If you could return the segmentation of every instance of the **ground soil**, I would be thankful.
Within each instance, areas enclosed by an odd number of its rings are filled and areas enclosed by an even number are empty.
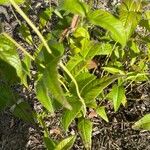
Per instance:
[[[137,131],[132,129],[132,124],[146,114],[150,112],[150,83],[143,83],[131,88],[129,87],[127,94],[128,105],[126,108],[122,107],[120,109],[117,113],[114,113],[111,104],[108,103],[107,108],[109,119],[110,123],[107,123],[100,118],[96,117],[92,118],[94,123],[92,141],[92,150],[150,150],[150,132],[142,130],[143,131]],[[42,133],[36,128],[32,125],[12,116],[11,112],[8,109],[0,113],[0,150],[45,150],[45,148],[41,138]],[[16,20],[15,22],[11,13],[10,15],[10,8],[8,7],[0,6],[0,18],[4,25],[6,31],[13,35],[15,29],[17,25]],[[58,119],[61,114],[60,112],[57,112],[55,117],[50,117],[46,119],[48,128],[50,133],[54,128],[55,129],[60,130],[59,121]],[[24,92],[20,94],[20,97],[27,99],[35,109],[40,112],[41,106],[36,100],[33,93]],[[76,142],[71,150],[84,150],[83,146],[82,141],[78,135]],[[62,136],[65,136],[58,133],[56,135],[56,130],[55,133],[51,133],[54,138],[58,139]],[[70,132],[76,132],[76,127],[75,123],[70,127]],[[44,3],[43,5],[43,1],[38,1],[42,7],[46,7]],[[18,35],[17,38],[18,41]]]

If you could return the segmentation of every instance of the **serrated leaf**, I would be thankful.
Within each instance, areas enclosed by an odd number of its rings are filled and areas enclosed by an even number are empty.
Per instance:
[[[96,112],[99,116],[103,118],[106,122],[109,122],[105,109],[105,107],[103,106],[99,107],[97,107]]]
[[[90,150],[92,145],[92,139],[91,141],[92,135],[92,127],[93,125],[91,121],[87,119],[82,118],[82,119],[79,120],[78,125],[78,130],[81,137],[83,141],[84,145],[87,150]]]
[[[78,14],[82,16],[86,16],[86,15],[88,11],[88,5],[87,5],[79,0],[64,0],[63,8],[68,11],[72,13]]]
[[[112,36],[114,39],[114,40],[118,42],[124,46],[126,45],[126,41],[127,42],[125,29],[121,21],[116,18],[111,14],[110,13],[103,10],[96,10],[94,11],[89,13],[88,16],[89,21],[93,24],[96,25],[100,26],[107,30],[111,32]]]
[[[139,0],[134,1],[128,0],[124,0],[126,1],[123,1],[120,7],[120,19],[123,23],[126,30],[128,40],[130,36],[131,36],[138,24],[141,19],[142,15],[140,12],[141,6],[141,1]]]
[[[85,86],[82,90],[81,95],[84,99],[86,103],[89,103],[93,101],[104,89],[118,78],[120,77],[115,75],[114,76],[108,77],[104,77],[100,79],[96,79],[91,82]]]
[[[4,80],[3,83],[1,80],[0,85],[0,111],[4,109],[5,109],[5,107],[10,105],[14,103],[15,103],[16,99],[15,101],[15,97],[10,87],[5,83],[4,84]]]
[[[0,0],[0,4],[2,5],[6,5],[10,4],[10,1],[8,0]],[[25,0],[14,0],[17,4],[21,4],[25,2]]]
[[[114,85],[112,88],[112,90],[108,97],[112,99],[113,101],[114,108],[115,112],[119,109],[121,103],[123,102],[124,106],[125,104],[126,98],[125,94],[125,90],[123,86],[123,85],[118,86],[120,85]]]
[[[72,105],[72,110],[71,111],[69,110],[65,110],[62,116],[62,125],[65,131],[67,131],[69,126],[71,123],[76,117],[80,111],[82,107],[82,103],[80,101],[76,101],[76,99],[75,98],[71,98],[74,100],[71,102],[70,103],[71,107]]]
[[[18,76],[21,80],[23,84],[27,85],[26,80],[26,79],[23,75],[23,70],[22,65],[17,52],[15,45],[8,39],[2,35],[0,35],[0,59],[1,59],[12,66],[13,67],[15,68]]]
[[[138,130],[144,129],[145,130],[150,130],[150,114],[146,114],[146,115],[139,120],[140,121],[135,122],[135,123],[132,127],[133,129]]]
[[[29,104],[22,100],[20,100],[15,104],[10,108],[10,109],[13,114],[14,115],[19,118],[30,123],[35,124],[34,117],[32,109]]]
[[[52,103],[51,99],[49,95],[49,92],[47,86],[46,87],[44,80],[43,82],[43,78],[42,78],[37,82],[36,87],[36,96],[41,103],[49,112],[53,113],[54,112]]]
[[[56,145],[54,141],[53,141],[48,137],[44,137],[43,139],[47,149],[50,150],[55,150]]]
[[[73,136],[71,136],[66,138],[60,142],[58,144],[54,150],[70,150],[72,147],[75,141],[76,137],[75,135]]]

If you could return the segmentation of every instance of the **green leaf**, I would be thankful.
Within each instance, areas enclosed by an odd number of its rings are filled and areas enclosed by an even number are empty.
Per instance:
[[[44,137],[43,139],[47,149],[50,150],[55,150],[56,144],[48,137]]]
[[[92,80],[96,79],[96,76],[93,75],[88,72],[84,72],[86,73],[81,73],[75,78],[78,84],[79,89],[80,93],[84,87],[89,84]],[[75,89],[74,91],[75,87],[75,86],[73,82],[72,81],[69,87],[71,87],[69,89],[71,93],[76,94]]]
[[[19,79],[16,72],[15,68],[14,68],[10,65],[4,61],[2,60],[0,60],[0,79],[7,82],[9,85],[13,84],[19,81]]]
[[[27,25],[23,24],[21,24],[20,28],[19,26],[19,31],[25,40],[28,44],[32,45],[33,41],[32,42],[32,37],[29,29]]]
[[[110,93],[108,97],[112,99],[113,101],[114,108],[115,112],[119,109],[121,103],[123,103],[124,104],[126,100],[125,91],[124,87],[123,86],[123,85],[118,86],[120,85],[114,85],[111,92]]]
[[[60,142],[58,144],[55,149],[56,150],[70,150],[72,147],[75,141],[76,137],[75,135],[73,136],[71,136],[66,138]]]
[[[141,8],[141,0],[132,1],[130,0],[126,0],[123,2],[122,3],[120,7],[120,19],[124,25],[124,26],[126,30],[128,40],[130,36],[131,36],[138,24],[141,19],[142,15],[140,12]]]
[[[45,10],[41,12],[39,16],[40,20],[39,19],[40,25],[41,30],[47,23],[51,18],[52,14],[54,10],[50,7],[46,8]]]
[[[126,33],[123,25],[121,21],[116,18],[111,14],[110,13],[103,10],[96,10],[94,11],[89,13],[88,16],[89,21],[93,24],[96,25],[100,26],[107,30],[111,32],[113,39],[118,42],[124,46],[125,46],[127,41],[126,37]]]
[[[8,0],[0,0],[0,5],[5,5],[10,4],[10,1]],[[25,2],[25,0],[14,0],[17,4],[21,4]]]
[[[68,11],[72,13],[81,15],[82,16],[86,16],[86,15],[88,11],[88,5],[87,5],[79,0],[64,0],[63,8]]]
[[[86,66],[86,63],[81,55],[78,54],[76,55],[69,60],[66,66],[69,71],[70,71],[73,76],[77,76]]]
[[[91,141],[92,135],[92,127],[93,125],[91,121],[87,119],[85,119],[83,118],[79,120],[78,125],[78,130],[83,141],[84,145],[87,150],[90,150],[92,145],[92,139]]]
[[[47,86],[46,87],[44,80],[43,82],[43,78],[42,78],[37,82],[36,87],[36,95],[38,96],[36,96],[41,103],[49,112],[53,113],[54,112],[52,102],[50,97],[49,94]]]
[[[146,115],[139,120],[140,121],[135,122],[135,123],[132,127],[133,129],[138,130],[144,129],[145,130],[150,130],[150,114],[146,114]]]
[[[51,95],[52,96],[61,104],[65,107],[69,109],[71,109],[71,107],[67,101],[64,95],[60,84],[58,78],[58,73],[57,66],[62,55],[64,51],[64,49],[63,45],[55,41],[50,40],[49,43],[48,43],[52,51],[52,54],[49,54],[45,49],[45,47],[41,52],[43,53],[44,61],[45,68],[39,73],[42,74],[41,81],[42,79],[44,83]]]
[[[78,27],[73,34],[74,37],[77,38],[85,38],[89,40],[90,38],[90,34],[89,36],[88,30],[82,27]]]
[[[15,103],[16,99],[15,101],[15,97],[10,87],[5,83],[1,81],[0,82],[0,111],[4,109],[5,107],[10,105],[14,103]]]
[[[104,77],[100,79],[96,79],[91,82],[85,86],[82,90],[81,95],[87,104],[88,103],[89,103],[95,99],[104,89],[118,78],[121,76],[113,75],[115,76],[108,77]]]
[[[12,66],[13,67],[15,68],[18,76],[21,80],[23,84],[24,83],[26,86],[26,81],[24,77],[23,76],[23,70],[22,65],[20,60],[15,46],[12,42],[2,35],[0,35],[0,59],[1,59]]]
[[[72,99],[72,102],[70,102],[71,107],[72,105],[72,110],[71,111],[69,110],[65,110],[62,117],[62,124],[65,131],[67,131],[69,126],[71,123],[76,117],[80,111],[82,107],[82,103],[79,101],[78,101],[74,98],[69,98]]]
[[[103,106],[99,107],[97,107],[96,112],[99,116],[103,118],[106,122],[109,122],[105,109],[105,107]]]
[[[14,115],[19,118],[30,123],[35,124],[34,117],[34,115],[32,109],[29,104],[23,101],[24,100],[20,100],[15,104],[10,108],[10,109],[13,114]]]
[[[118,74],[118,73],[122,75],[125,75],[125,72],[117,68],[113,67],[102,67],[104,70],[112,74]]]
[[[148,10],[144,12],[144,19],[141,20],[140,23],[141,26],[144,27],[149,31],[150,31],[150,10]]]

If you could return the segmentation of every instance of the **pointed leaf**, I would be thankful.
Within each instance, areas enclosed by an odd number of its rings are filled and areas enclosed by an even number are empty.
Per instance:
[[[118,78],[120,77],[115,75],[114,76],[108,77],[104,77],[100,79],[96,79],[91,82],[85,86],[82,90],[81,95],[84,99],[86,103],[89,103],[95,99],[104,89]]]
[[[145,130],[150,130],[150,114],[147,114],[143,117],[132,126],[133,129],[138,130],[144,129]]]
[[[84,145],[87,150],[90,150],[92,145],[92,139],[91,141],[92,135],[92,126],[93,126],[91,121],[87,119],[83,119],[85,118],[81,119],[80,119],[78,123],[78,130],[83,141]]]
[[[54,112],[51,99],[50,98],[49,94],[48,89],[43,80],[43,78],[42,78],[37,82],[36,89],[36,94],[38,99],[41,103],[49,112],[53,113]]]
[[[96,110],[96,113],[101,117],[107,122],[109,122],[105,109],[105,107],[104,106],[100,106],[102,107],[98,107]]]
[[[110,13],[103,10],[97,10],[92,12],[91,11],[88,15],[88,18],[89,20],[92,24],[100,26],[107,30],[111,32],[112,36],[114,39],[115,40],[124,46],[126,45],[126,34],[125,30],[121,21],[120,21],[111,14]]]
[[[55,150],[56,144],[48,137],[44,137],[43,139],[47,149],[50,150]]]
[[[0,35],[0,59],[1,59],[12,66],[13,67],[15,68],[18,76],[21,80],[23,84],[24,83],[26,86],[26,80],[23,75],[23,70],[21,62],[18,55],[17,50],[14,44],[8,39],[2,35]]]
[[[72,147],[75,141],[76,137],[75,135],[73,136],[71,136],[66,138],[60,142],[58,144],[55,149],[56,150],[70,150]]]
[[[109,93],[109,97],[113,100],[113,102],[115,113],[119,108],[121,103],[123,103],[125,105],[124,103],[126,102],[125,90],[123,86],[122,85],[118,86],[120,85],[114,85],[110,94]]]
[[[71,102],[70,103],[71,107],[72,105],[72,110],[65,110],[62,117],[62,124],[65,131],[67,131],[69,126],[71,123],[76,117],[80,111],[82,107],[82,103],[80,101],[76,101],[73,97],[73,101]]]

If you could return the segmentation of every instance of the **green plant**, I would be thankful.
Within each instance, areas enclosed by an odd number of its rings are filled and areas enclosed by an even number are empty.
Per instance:
[[[0,76],[6,86],[1,86],[1,97],[7,97],[2,99],[0,108],[3,108],[5,105],[10,106],[12,111],[16,116],[21,118],[34,124],[36,119],[44,131],[44,140],[46,147],[50,150],[54,149],[57,150],[70,149],[75,141],[76,136],[71,136],[59,142],[52,141],[49,135],[42,114],[36,114],[26,102],[18,101],[16,103],[16,97],[11,90],[10,85],[20,81],[20,83],[28,88],[27,77],[31,77],[30,70],[32,60],[37,67],[37,75],[35,83],[35,87],[36,97],[46,109],[45,113],[53,113],[58,109],[63,107],[62,120],[62,126],[65,132],[67,132],[70,125],[76,117],[78,121],[77,125],[79,133],[86,149],[91,149],[92,141],[91,142],[92,132],[92,120],[88,118],[87,108],[90,108],[106,121],[109,121],[104,105],[98,105],[104,100],[111,100],[114,107],[114,111],[117,111],[121,105],[125,106],[127,102],[126,95],[126,91],[127,87],[134,83],[138,82],[149,81],[149,69],[148,65],[150,58],[149,37],[138,34],[136,30],[138,25],[144,27],[146,31],[150,28],[149,16],[150,12],[149,11],[143,12],[142,8],[144,3],[140,0],[135,1],[125,0],[122,3],[119,7],[119,12],[116,16],[104,10],[94,10],[87,4],[78,0],[65,0],[62,4],[60,8],[49,8],[40,15],[40,28],[42,29],[46,24],[53,13],[54,13],[61,18],[55,30],[49,35],[44,37],[35,25],[19,7],[14,0],[9,0],[9,1],[38,36],[41,42],[33,56],[29,54],[26,50],[7,34],[3,32],[0,36],[0,59],[1,63],[0,68]],[[21,33],[27,43],[33,44],[31,36],[27,26],[21,26]],[[147,115],[142,119],[147,121],[140,121],[133,126],[133,128],[141,127],[141,122],[144,122],[143,128],[149,129],[149,116]],[[66,48],[69,48],[70,53],[69,58],[65,64],[61,58],[64,54]],[[99,56],[100,61],[103,56],[106,60],[101,66],[94,60],[95,56]],[[25,55],[21,61],[16,50],[18,47]],[[141,43],[145,45],[146,49],[145,51],[141,51],[140,46]],[[64,28],[70,26],[70,27],[63,32]],[[96,70],[100,71],[96,76]],[[92,36],[92,32],[97,33]],[[72,24],[69,23],[72,18]],[[7,69],[6,69],[2,66],[7,66]],[[12,72],[12,76],[10,76],[10,71]],[[62,73],[58,73],[60,69]],[[104,90],[109,88],[109,90]]]

